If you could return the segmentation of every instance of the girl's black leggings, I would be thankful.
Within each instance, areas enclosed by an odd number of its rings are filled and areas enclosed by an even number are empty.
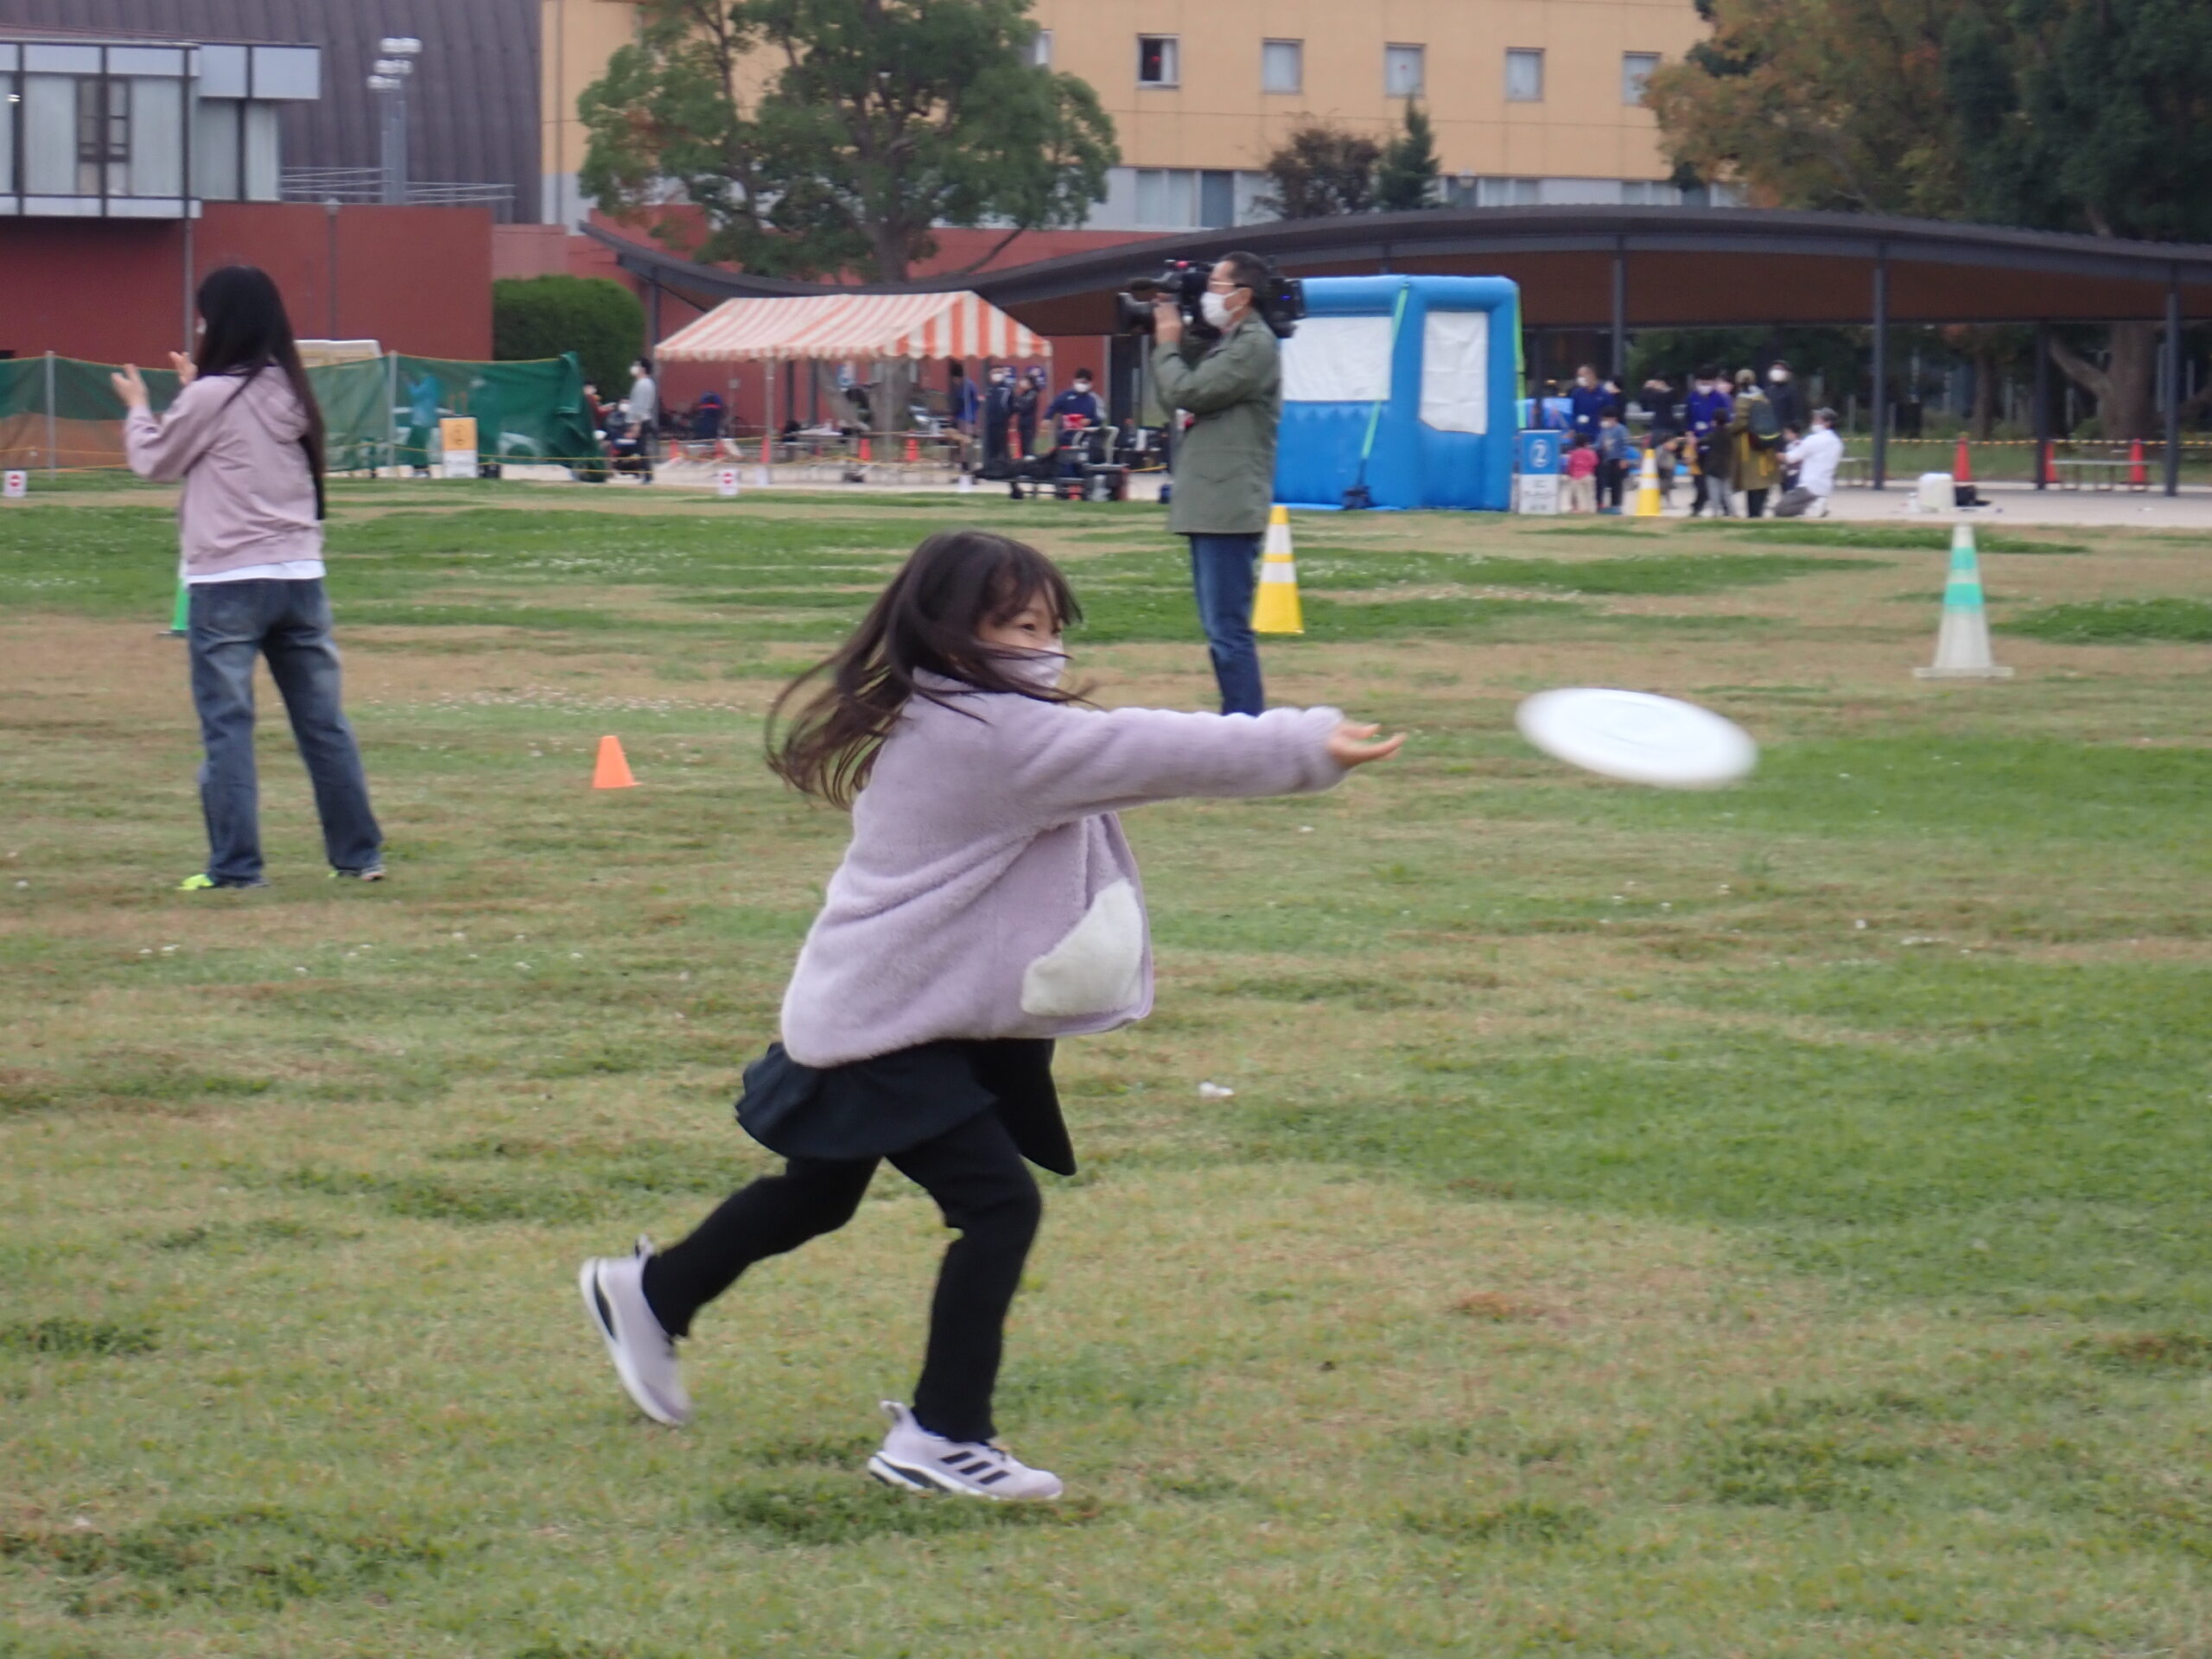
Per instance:
[[[893,1166],[926,1191],[959,1236],[946,1250],[935,1293],[925,1359],[913,1402],[914,1415],[925,1428],[953,1440],[981,1442],[995,1436],[990,1405],[1001,1357],[1004,1324],[1042,1212],[1037,1185],[998,1114],[988,1109],[938,1136],[888,1157]],[[856,1212],[879,1160],[792,1160],[782,1173],[757,1179],[724,1201],[683,1241],[649,1260],[643,1288],[655,1315],[671,1336],[686,1336],[695,1312],[726,1290],[748,1266],[842,1227]]]

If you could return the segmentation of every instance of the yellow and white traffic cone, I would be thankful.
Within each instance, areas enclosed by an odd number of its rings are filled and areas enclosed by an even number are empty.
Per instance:
[[[1638,518],[1663,517],[1663,512],[1655,446],[1646,448],[1643,452],[1637,486],[1636,502],[1632,516]]]
[[[2013,670],[1993,664],[1979,568],[1974,531],[1971,523],[1961,522],[1955,526],[1935,662],[1932,665],[1914,670],[1916,677],[1926,679],[1999,679],[2012,677]]]
[[[1254,606],[1252,626],[1255,632],[1302,634],[1304,631],[1287,507],[1273,506],[1263,546],[1263,559]]]

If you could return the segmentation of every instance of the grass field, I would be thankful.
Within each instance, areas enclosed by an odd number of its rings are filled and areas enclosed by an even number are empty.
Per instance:
[[[1274,699],[1332,702],[1414,732],[1404,757],[1317,799],[1164,806],[1132,817],[1160,946],[1160,1014],[1062,1052],[1083,1173],[1058,1182],[1013,1330],[1001,1417],[1013,1445],[1071,1484],[1051,1510],[929,1505],[864,1481],[876,1398],[907,1391],[941,1233],[925,1198],[887,1174],[849,1230],[760,1269],[702,1318],[689,1351],[698,1422],[671,1433],[628,1409],[574,1302],[576,1259],[682,1230],[765,1160],[728,1119],[738,1067],[769,1039],[785,972],[842,844],[842,818],[784,794],[759,763],[760,715],[785,673],[830,643],[918,535],[957,519],[1026,527],[1070,566],[1090,614],[1076,648],[1100,700],[1203,707],[1210,687],[1178,556],[1153,508],[383,483],[334,488],[332,591],[394,879],[378,888],[327,881],[298,766],[265,694],[263,784],[271,890],[189,896],[167,890],[199,864],[194,729],[167,618],[175,532],[158,493],[86,488],[0,517],[0,1657],[487,1656],[487,1659],[690,1659],[708,1656],[1376,1659],[1413,1656],[2212,1656],[2212,543],[2174,535],[2013,531],[1983,562],[2010,684],[1922,685],[1945,566],[1940,534],[1893,527],[1539,525],[1414,515],[1296,521],[1310,633],[1266,648]],[[1649,793],[1564,772],[1512,734],[1519,696],[1578,682],[1689,694],[1746,723],[1765,747],[1752,781],[1716,794]],[[620,734],[644,786],[594,795],[591,749]]]

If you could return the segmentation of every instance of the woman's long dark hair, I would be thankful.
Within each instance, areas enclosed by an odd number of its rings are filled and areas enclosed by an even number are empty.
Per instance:
[[[199,286],[195,304],[205,326],[194,358],[199,375],[243,374],[240,387],[272,365],[283,373],[305,412],[308,430],[301,441],[315,486],[318,519],[325,515],[326,425],[300,356],[292,326],[277,287],[265,271],[252,266],[232,265],[212,271]]]
[[[1064,626],[1080,620],[1080,610],[1063,572],[1042,553],[1011,538],[976,530],[957,530],[933,534],[918,545],[844,645],[786,685],[770,710],[767,741],[771,769],[798,790],[845,808],[867,784],[878,752],[912,696],[949,703],[946,696],[916,681],[918,673],[934,673],[983,691],[1014,694],[1054,702],[1081,701],[1079,694],[1027,682],[1013,672],[1010,657],[980,642],[977,631],[988,622],[1007,620],[1039,599]],[[779,740],[775,728],[788,704],[825,677],[798,705]]]

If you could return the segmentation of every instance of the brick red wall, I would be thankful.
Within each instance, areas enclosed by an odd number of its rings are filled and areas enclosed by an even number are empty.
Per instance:
[[[268,270],[281,288],[298,334],[350,338],[376,338],[388,348],[427,356],[485,359],[491,350],[491,215],[484,207],[342,207],[336,218],[334,319],[331,226],[324,207],[308,203],[208,203],[192,235],[194,280],[224,264],[249,263]],[[0,219],[0,347],[28,357],[50,351],[86,359],[159,364],[186,343],[185,235],[179,223],[29,219]]]

